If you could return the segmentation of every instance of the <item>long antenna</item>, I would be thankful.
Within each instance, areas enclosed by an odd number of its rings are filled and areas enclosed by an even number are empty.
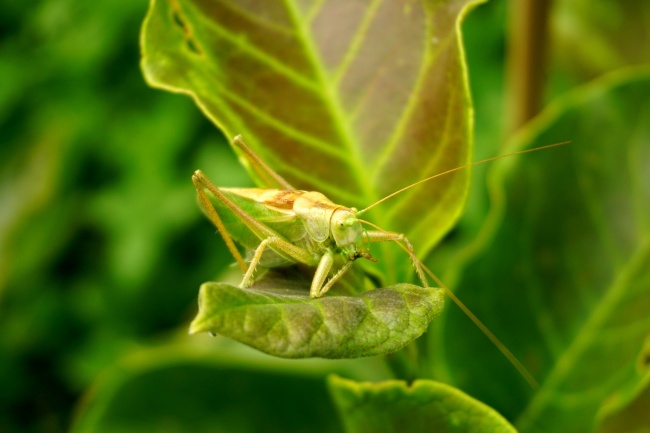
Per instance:
[[[420,264],[428,275],[436,281],[436,283],[444,289],[446,293],[452,300],[464,313],[484,334],[499,350],[517,370],[531,387],[531,388],[535,389],[539,386],[536,380],[532,375],[507,347],[507,346],[500,341],[478,318],[430,269],[420,262]],[[403,249],[405,248],[400,245]]]
[[[535,389],[539,386],[536,380],[526,368],[504,344],[478,318],[439,278],[410,251],[400,241],[393,240],[396,244],[408,254],[414,262],[417,262],[422,269],[442,288],[449,297],[463,312],[484,334],[497,348],[504,356],[515,368],[532,388]],[[387,232],[374,224],[364,220],[359,219],[359,222],[366,224],[385,233]]]
[[[494,161],[502,158],[519,155],[565,145],[570,143],[570,141],[561,142],[553,144],[506,154],[497,156],[451,169],[437,174],[421,180],[396,191],[386,196],[362,210],[357,212],[357,216],[393,197],[403,192],[416,186],[434,179],[460,170]]]

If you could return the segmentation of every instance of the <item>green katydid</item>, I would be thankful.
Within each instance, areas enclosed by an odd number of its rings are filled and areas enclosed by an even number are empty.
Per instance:
[[[272,186],[270,178],[284,189],[232,188],[218,188],[198,169],[192,177],[201,201],[209,217],[218,229],[235,259],[245,273],[240,287],[247,287],[252,284],[254,271],[258,265],[266,268],[284,266],[298,263],[316,268],[309,295],[314,299],[323,296],[349,269],[355,260],[362,257],[370,259],[366,245],[371,242],[394,241],[404,242],[412,254],[413,250],[407,238],[401,234],[382,231],[368,231],[363,229],[357,216],[362,212],[336,204],[319,192],[297,190],[268,166],[246,145],[241,136],[236,136],[232,144],[241,150],[252,166],[268,186]],[[237,226],[231,222],[227,228],[212,202],[205,192],[205,187],[218,201],[232,212],[243,225]],[[233,239],[253,251],[249,264],[246,263],[234,244]],[[344,265],[328,279],[337,255],[343,256]],[[428,283],[418,261],[412,259],[422,284],[427,287]]]
[[[408,255],[423,286],[428,287],[425,271],[443,288],[452,299],[497,346],[530,383],[534,383],[534,379],[495,336],[470,312],[437,277],[418,260],[406,235],[386,231],[357,217],[361,214],[394,196],[422,183],[459,170],[505,157],[553,147],[566,143],[561,143],[499,156],[452,169],[424,179],[398,190],[360,211],[355,208],[336,204],[319,192],[298,190],[279,175],[245,144],[241,136],[236,136],[231,144],[239,149],[268,188],[218,188],[198,169],[192,177],[200,201],[207,215],[217,228],[244,274],[240,287],[245,288],[253,283],[255,269],[259,266],[270,268],[301,264],[316,268],[310,290],[310,297],[315,298],[322,297],[350,268],[356,259],[363,258],[372,260],[368,250],[368,243],[392,241],[398,244]],[[251,252],[248,264],[235,245],[235,241]],[[336,256],[342,256],[343,262],[339,269],[333,270]],[[210,193],[220,208],[231,210],[220,214],[210,197]],[[362,222],[376,229],[364,231]],[[282,189],[273,189],[277,185]]]

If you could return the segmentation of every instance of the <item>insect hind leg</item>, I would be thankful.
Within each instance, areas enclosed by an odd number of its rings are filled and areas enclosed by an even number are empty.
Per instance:
[[[193,183],[197,191],[199,199],[209,218],[217,228],[233,257],[243,271],[246,272],[248,268],[242,256],[236,247],[231,237],[217,212],[204,190],[204,187],[210,189],[210,186],[217,188],[198,170],[193,174],[192,179]]]
[[[269,237],[262,240],[262,241],[256,249],[251,260],[240,285],[240,287],[245,288],[252,286],[254,273],[256,268],[262,259],[265,249],[269,247],[289,256],[297,262],[309,265],[313,265],[313,259],[309,253],[293,245],[285,240],[278,237]]]
[[[231,144],[241,150],[245,157],[250,163],[255,171],[268,187],[274,187],[278,184],[281,188],[294,191],[296,189],[262,160],[244,141],[241,135],[237,135],[233,140]],[[273,180],[275,184],[269,180],[269,178]]]

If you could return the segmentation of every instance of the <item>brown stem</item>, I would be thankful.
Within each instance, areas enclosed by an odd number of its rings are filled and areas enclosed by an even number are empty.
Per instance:
[[[512,134],[540,111],[543,97],[546,73],[546,52],[548,44],[548,21],[552,0],[510,0],[509,7],[509,26],[507,72],[508,105],[509,111],[508,135]]]

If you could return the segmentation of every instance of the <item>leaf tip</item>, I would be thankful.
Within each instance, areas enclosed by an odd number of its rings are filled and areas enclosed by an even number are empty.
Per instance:
[[[199,316],[197,316],[191,323],[189,329],[189,335],[193,335],[198,333],[205,332],[207,331],[203,325],[202,321],[199,320]]]

